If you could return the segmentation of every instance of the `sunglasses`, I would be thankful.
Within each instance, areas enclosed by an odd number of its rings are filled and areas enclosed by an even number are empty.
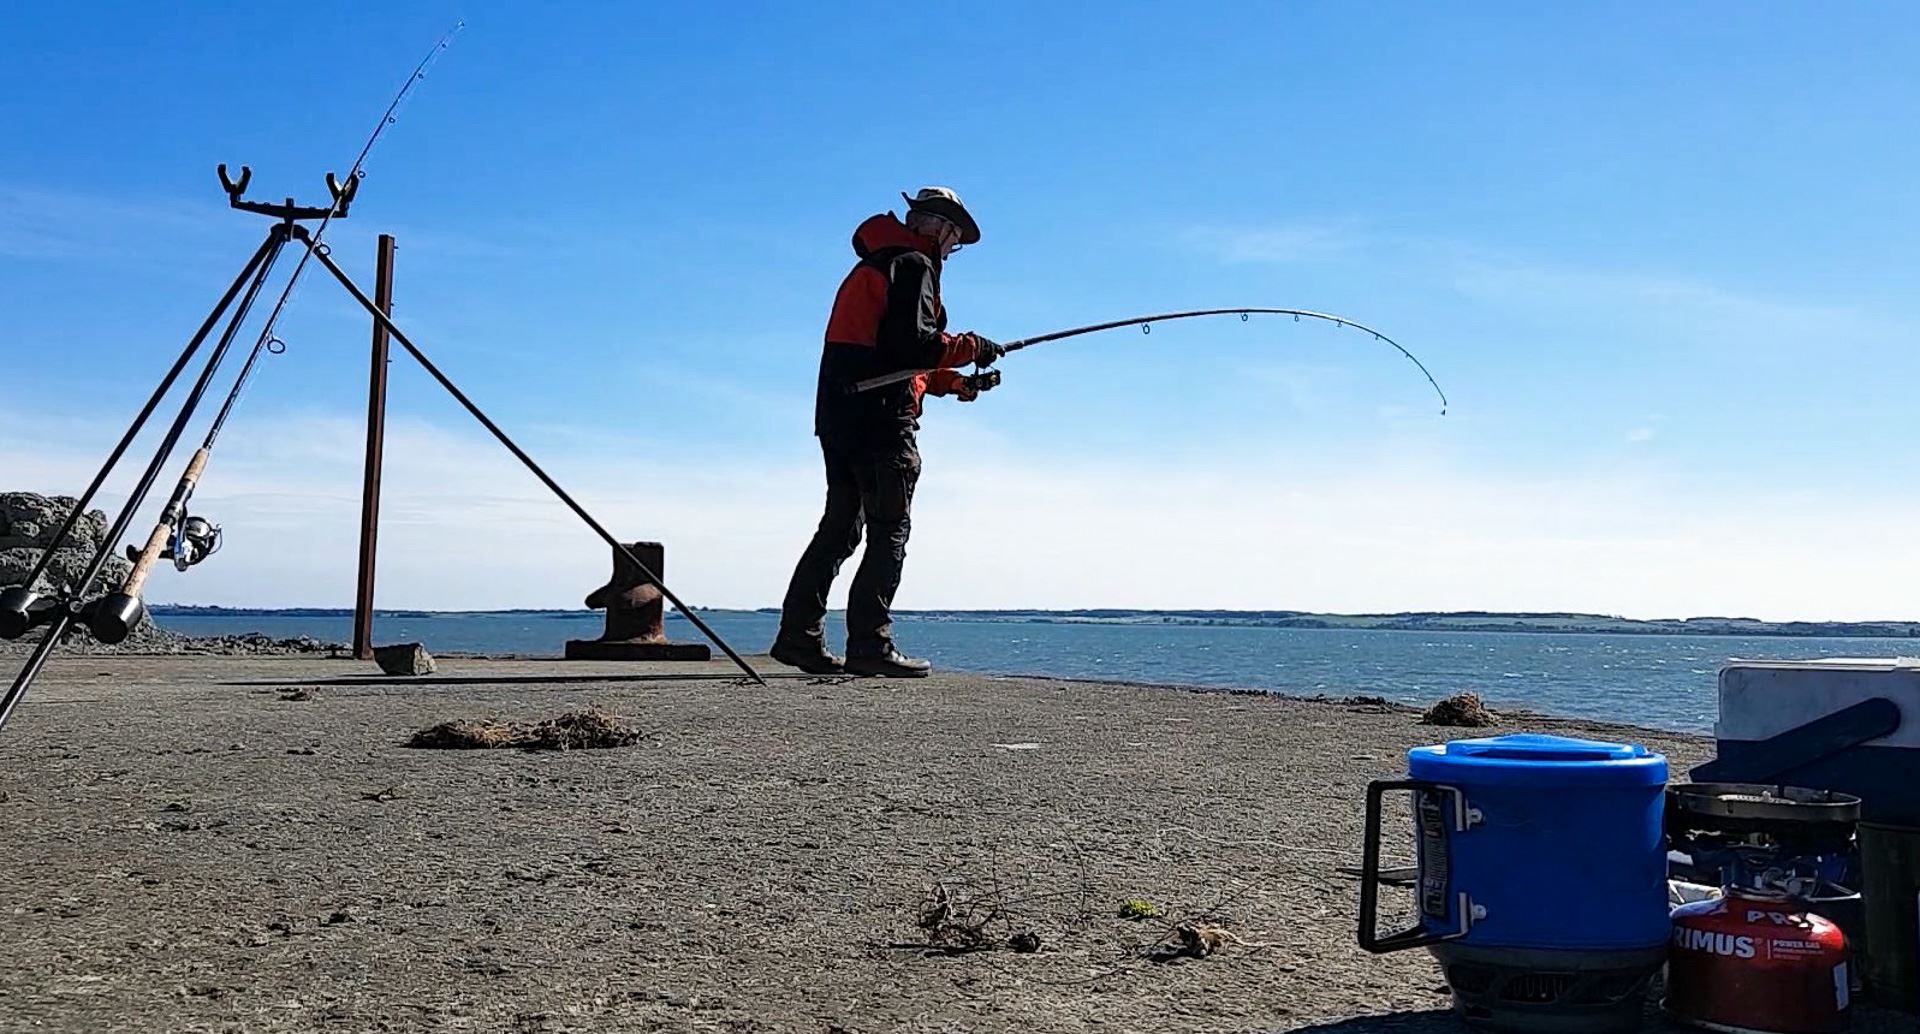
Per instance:
[[[939,239],[941,243],[948,245],[950,252],[957,252],[963,245],[959,242],[964,233],[958,225],[942,216],[932,215],[940,228]]]

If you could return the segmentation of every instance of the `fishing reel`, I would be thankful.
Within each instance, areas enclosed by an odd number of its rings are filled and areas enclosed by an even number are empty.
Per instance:
[[[976,394],[986,392],[1001,383],[1001,371],[996,368],[988,368],[962,378],[962,383],[968,391]]]
[[[220,527],[199,516],[188,516],[173,529],[159,558],[173,561],[176,570],[183,572],[201,562],[220,548],[222,532]],[[128,560],[138,562],[140,555],[139,547],[128,545],[127,550]]]
[[[185,519],[175,530],[169,541],[167,548],[161,555],[163,559],[172,559],[176,569],[182,572],[206,559],[220,548],[222,530],[202,517],[192,516]]]

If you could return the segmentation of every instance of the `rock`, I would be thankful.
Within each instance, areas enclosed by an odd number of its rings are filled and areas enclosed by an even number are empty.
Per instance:
[[[249,632],[207,637],[181,638],[177,652],[198,654],[231,655],[287,656],[316,653],[338,654],[348,650],[344,644],[328,643],[306,636],[277,640],[264,633]]]
[[[304,636],[279,640],[261,633],[245,633],[198,637],[189,637],[147,625],[123,642],[112,647],[98,643],[80,626],[61,647],[64,652],[84,654],[107,653],[153,655],[286,656],[321,654],[344,657],[350,649],[344,644],[330,643]],[[18,641],[0,641],[0,656],[29,651],[37,639],[30,635]]]
[[[32,493],[0,493],[0,548],[47,547],[63,522],[77,505],[76,498],[60,496],[47,497]],[[104,541],[109,524],[106,514],[98,509],[85,514],[76,522],[72,535],[65,544],[70,547],[93,550]]]
[[[0,493],[0,587],[23,584],[77,503],[73,497],[47,497],[32,493]],[[98,550],[105,544],[109,524],[105,512],[96,509],[82,515],[67,538],[58,544],[44,574],[30,586],[36,593],[52,594],[76,589]],[[132,569],[126,558],[109,552],[87,598],[96,598],[123,583]],[[144,617],[135,635],[149,639],[154,631],[151,619]]]
[[[28,547],[0,548],[0,586],[20,585],[39,557],[40,550]]]
[[[436,669],[435,661],[421,643],[409,643],[374,648],[374,659],[384,673],[391,675],[411,676],[433,674]]]
[[[33,583],[36,592],[50,592],[56,588],[76,584],[91,560],[91,555],[79,549],[64,549],[55,551],[45,573]],[[24,584],[26,578],[45,551],[32,547],[18,547],[0,551],[0,584],[11,585]],[[97,588],[112,576],[110,559],[102,571],[104,577],[95,583]]]

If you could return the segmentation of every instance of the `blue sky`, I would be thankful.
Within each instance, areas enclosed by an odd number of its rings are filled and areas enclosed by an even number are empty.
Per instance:
[[[1444,419],[1419,372],[1386,347],[1328,325],[1200,320],[1046,345],[1008,359],[1003,387],[971,407],[934,403],[903,606],[1565,607],[1644,615],[1735,612],[1766,617],[1920,617],[1901,587],[1919,563],[1908,385],[1919,368],[1909,299],[1920,255],[1910,116],[1919,101],[1908,50],[1920,13],[1886,5],[1626,5],[1214,4],[1172,17],[1158,4],[971,4],[965,17],[893,5],[421,5],[354,6],[330,21],[309,5],[43,7],[9,14],[0,57],[0,483],[75,493],[263,229],[259,219],[224,210],[212,166],[251,163],[256,194],[317,196],[324,170],[344,171],[408,68],[457,19],[467,24],[375,151],[354,214],[328,231],[341,258],[369,280],[375,233],[399,238],[397,316],[440,363],[626,535],[665,538],[676,591],[713,606],[772,604],[816,516],[820,487],[808,416],[820,333],[855,223],[925,182],[955,186],[979,215],[986,238],[950,264],[946,294],[957,325],[1005,339],[1122,315],[1194,306],[1283,305],[1339,312],[1383,329],[1423,358],[1454,402]],[[221,563],[155,580],[156,599],[335,606],[350,601],[367,324],[335,286],[309,273],[282,328],[291,350],[264,365],[195,500],[229,531]],[[570,606],[602,577],[604,550],[412,368],[397,362],[381,602],[399,606]]]

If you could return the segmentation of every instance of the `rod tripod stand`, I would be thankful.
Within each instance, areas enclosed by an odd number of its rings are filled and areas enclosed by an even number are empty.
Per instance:
[[[41,627],[46,631],[0,701],[1,728],[61,641],[82,624],[100,641],[110,644],[124,641],[146,618],[141,592],[156,563],[168,557],[184,568],[204,558],[206,544],[192,539],[186,507],[220,433],[262,352],[284,351],[269,318],[200,447],[193,455],[145,545],[122,584],[96,598],[89,598],[114,547],[127,531],[202,401],[283,250],[291,243],[303,248],[302,269],[308,257],[316,259],[422,367],[598,536],[633,563],[715,645],[755,682],[765,683],[756,670],[675,595],[656,574],[602,526],[441,371],[331,257],[329,247],[304,223],[345,217],[361,181],[357,170],[342,184],[329,172],[325,179],[334,204],[326,208],[243,199],[252,171],[243,165],[238,181],[231,179],[224,163],[216,170],[231,207],[274,219],[264,238],[139,411],[21,585],[0,589],[0,639],[16,640]],[[161,441],[77,584],[58,586],[47,596],[33,590],[95,496],[217,326],[218,338]]]

